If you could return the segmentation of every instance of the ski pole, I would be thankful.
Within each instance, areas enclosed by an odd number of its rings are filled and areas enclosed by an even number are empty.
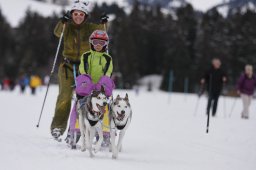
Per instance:
[[[107,34],[107,26],[105,22],[104,24],[104,28]],[[108,45],[107,47],[107,54],[109,54]]]
[[[224,111],[223,112],[225,118],[226,116],[226,96],[224,94],[223,99],[223,109]]]
[[[66,25],[64,23],[62,30],[59,40],[58,47],[57,45],[57,50],[55,56],[52,68],[50,75],[49,81],[48,81],[46,93],[44,98],[40,114],[38,122],[36,126],[38,129],[40,122],[43,111],[45,103],[49,88],[50,82],[52,78],[53,72],[54,74],[55,67],[57,60],[58,55],[60,47],[64,32],[65,28]]]
[[[199,95],[196,103],[196,106],[194,112],[194,116],[198,115],[197,114],[198,107],[200,102],[200,98]]]
[[[223,91],[223,114],[226,119],[227,114],[226,111],[226,99],[227,91],[226,86],[224,86]],[[225,84],[224,83],[224,85],[225,85]]]
[[[76,76],[77,72],[76,74],[76,66],[77,65],[73,64],[73,73],[75,85],[77,88]]]
[[[238,97],[236,97],[231,108],[231,110],[229,116],[230,118],[232,114],[236,104],[237,98]]]
[[[209,97],[213,96],[212,95],[212,75],[210,75],[209,88]],[[207,114],[207,124],[206,133],[209,133],[209,129],[210,117],[210,110]]]
[[[200,86],[200,88],[198,94],[198,98],[196,104],[196,106],[194,112],[194,116],[198,115],[197,114],[198,107],[200,103],[200,99],[202,95],[204,92],[204,87],[202,83]]]

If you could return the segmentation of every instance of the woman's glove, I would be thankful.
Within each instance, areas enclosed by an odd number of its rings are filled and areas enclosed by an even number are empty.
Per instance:
[[[69,22],[72,18],[71,12],[69,11],[67,11],[63,16],[61,19],[62,23],[64,23]]]

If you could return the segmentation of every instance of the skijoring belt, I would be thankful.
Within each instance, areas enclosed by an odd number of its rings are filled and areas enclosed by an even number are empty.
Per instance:
[[[65,57],[63,59],[66,64],[69,64],[74,65],[72,64],[79,65],[80,64],[80,60],[77,61],[69,59]]]
[[[71,70],[73,73],[74,69],[73,71],[73,65],[76,65],[76,69],[77,73],[76,71],[76,77],[78,74],[78,70],[80,62],[81,61],[77,61],[71,60],[65,57],[64,59],[63,57],[63,62],[64,64],[63,65],[65,69],[65,76],[67,81],[68,77],[68,73],[67,69]]]

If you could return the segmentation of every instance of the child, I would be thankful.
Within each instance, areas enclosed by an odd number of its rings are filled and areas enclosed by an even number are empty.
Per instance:
[[[91,49],[90,51],[84,53],[81,57],[81,61],[79,67],[79,72],[82,74],[88,74],[91,76],[92,80],[95,84],[99,81],[102,76],[106,76],[110,77],[112,73],[113,69],[112,59],[110,55],[106,53],[108,47],[109,39],[107,34],[105,31],[97,30],[90,35],[89,41]]]
[[[81,57],[81,61],[79,67],[79,71],[81,75],[76,78],[77,85],[76,90],[77,95],[78,99],[85,96],[89,95],[93,89],[100,90],[101,86],[105,87],[105,92],[108,97],[112,96],[112,91],[114,87],[114,83],[110,78],[113,68],[112,59],[110,55],[106,52],[108,48],[109,38],[106,32],[101,30],[95,30],[91,35],[89,39],[91,50],[84,53]],[[76,127],[71,124],[76,124],[76,119],[72,118],[74,114],[77,114],[74,107],[71,116],[70,122],[70,126],[71,134],[73,130],[74,131],[72,127]],[[106,108],[106,112],[104,115],[103,124],[105,127],[109,127],[108,112],[108,108]],[[109,138],[109,128],[105,129],[104,138],[108,141],[104,141],[108,144]],[[86,85],[81,83],[86,82]],[[104,133],[104,128],[103,131]]]

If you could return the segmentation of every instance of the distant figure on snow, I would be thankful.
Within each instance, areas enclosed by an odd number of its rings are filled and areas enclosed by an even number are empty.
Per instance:
[[[253,73],[253,69],[252,65],[247,65],[245,66],[245,70],[244,72],[240,77],[237,84],[237,92],[241,97],[243,105],[243,109],[241,114],[241,118],[245,119],[249,119],[249,107],[251,103],[252,98],[256,84],[256,77]]]
[[[40,77],[37,75],[32,75],[30,79],[30,82],[31,94],[34,95],[36,94],[36,88],[42,85],[42,81]]]
[[[210,110],[212,106],[212,116],[215,116],[216,114],[218,102],[218,99],[221,93],[222,89],[224,83],[226,83],[227,79],[225,72],[223,71],[221,67],[221,63],[220,59],[216,58],[215,57],[212,61],[212,65],[211,67],[205,74],[201,80],[201,86],[206,85],[206,89],[208,92],[208,99],[207,110],[207,114],[210,114]],[[213,103],[213,107],[212,105]]]
[[[26,88],[29,84],[29,80],[28,76],[27,76],[24,74],[20,76],[19,80],[18,84],[19,83],[20,88],[20,92],[23,93],[24,93],[24,92]]]

